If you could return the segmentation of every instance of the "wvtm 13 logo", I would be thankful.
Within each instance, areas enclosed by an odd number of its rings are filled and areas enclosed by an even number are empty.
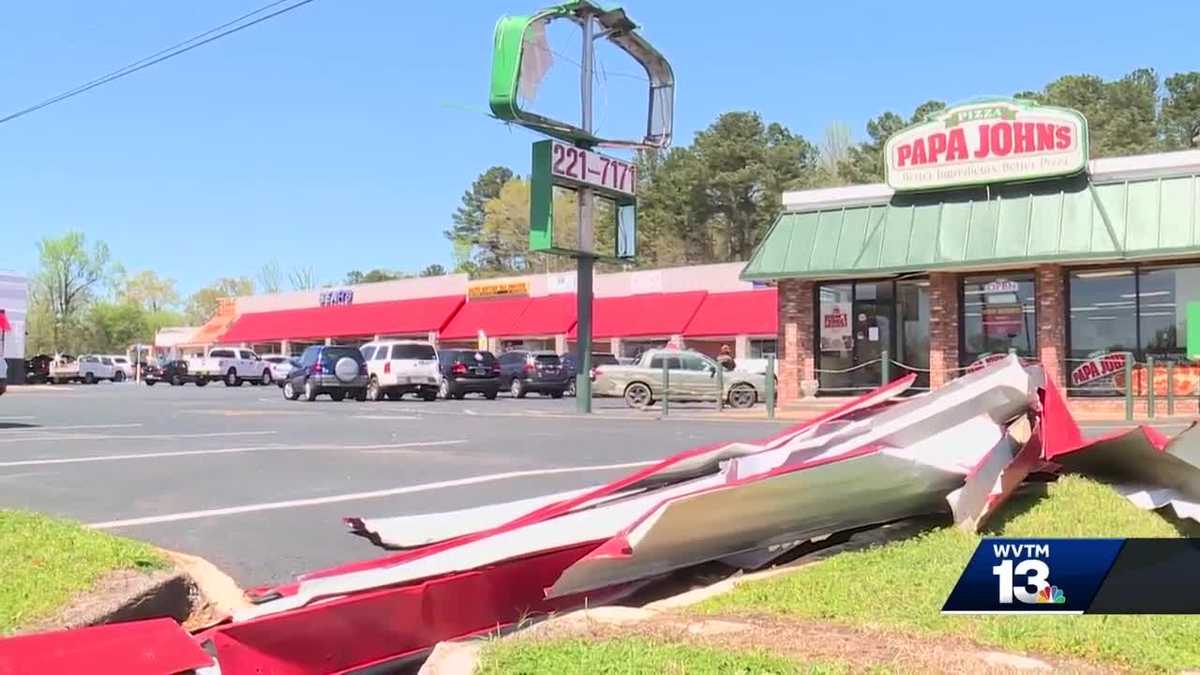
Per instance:
[[[1063,589],[1049,583],[1050,565],[1044,560],[1050,558],[1050,544],[1018,544],[1005,542],[992,544],[994,555],[1001,559],[999,564],[992,567],[992,574],[998,578],[998,602],[1002,605],[1011,605],[1015,601],[1027,604],[1065,604],[1066,598]],[[1014,558],[1026,558],[1015,563]]]
[[[1121,547],[1121,540],[1099,539],[1019,539],[985,538],[976,549],[942,609],[946,613],[1082,613],[1086,610]]]

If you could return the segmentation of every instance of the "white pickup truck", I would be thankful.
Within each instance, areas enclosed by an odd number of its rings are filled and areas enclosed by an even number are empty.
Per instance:
[[[60,357],[51,363],[49,369],[49,382],[56,384],[64,384],[70,382],[82,382],[88,384],[94,384],[102,380],[115,380],[116,367],[110,358],[99,355],[86,354],[80,356],[76,359],[65,355]]]
[[[187,359],[188,373],[198,381],[222,381],[229,387],[241,386],[245,381],[255,385],[270,384],[272,380],[271,364],[264,361],[252,351],[244,348],[218,347],[210,349],[206,356]]]

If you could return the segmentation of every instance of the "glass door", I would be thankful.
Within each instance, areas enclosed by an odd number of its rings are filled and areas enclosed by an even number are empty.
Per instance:
[[[895,351],[892,347],[892,319],[894,307],[893,280],[881,282],[859,282],[855,284],[853,311],[853,365],[858,367],[850,373],[852,386],[864,390],[878,386],[882,383],[882,364],[883,352],[887,349],[889,359],[894,358]]]
[[[927,368],[929,344],[928,326],[929,310],[927,281],[882,281],[824,284],[818,287],[818,317],[816,326],[818,346],[817,373],[820,392],[832,395],[855,395],[881,385],[883,378],[882,366],[883,352],[887,350],[889,361],[900,361],[919,368]],[[890,362],[888,371],[891,380],[904,375],[906,371]]]
[[[929,285],[928,280],[903,280],[896,283],[896,318],[898,334],[893,358],[902,365],[897,366],[892,369],[893,378],[915,372],[917,376],[913,386],[922,389],[929,389],[929,364],[930,344],[929,321],[930,316]]]

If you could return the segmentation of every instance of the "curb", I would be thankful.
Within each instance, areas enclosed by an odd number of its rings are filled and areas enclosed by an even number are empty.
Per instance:
[[[190,578],[179,570],[159,570],[148,573],[138,570],[126,569],[109,572],[99,579],[91,590],[75,597],[52,616],[39,620],[19,631],[25,633],[79,628],[104,624],[162,617],[169,617],[180,623],[184,622],[191,613],[196,589]]]
[[[241,588],[227,575],[203,558],[165,549],[156,549],[172,563],[172,569],[147,572],[135,569],[114,570],[101,577],[91,589],[76,596],[52,616],[32,623],[18,632],[25,633],[71,629],[114,623],[169,617],[188,630],[193,630],[214,624],[235,610],[250,605]]]

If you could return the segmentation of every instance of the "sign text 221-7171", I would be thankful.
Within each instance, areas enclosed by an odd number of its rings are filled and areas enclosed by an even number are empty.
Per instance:
[[[637,172],[635,164],[556,141],[553,141],[551,153],[551,171],[554,176],[589,186],[607,189],[631,196],[636,195],[637,179]]]

